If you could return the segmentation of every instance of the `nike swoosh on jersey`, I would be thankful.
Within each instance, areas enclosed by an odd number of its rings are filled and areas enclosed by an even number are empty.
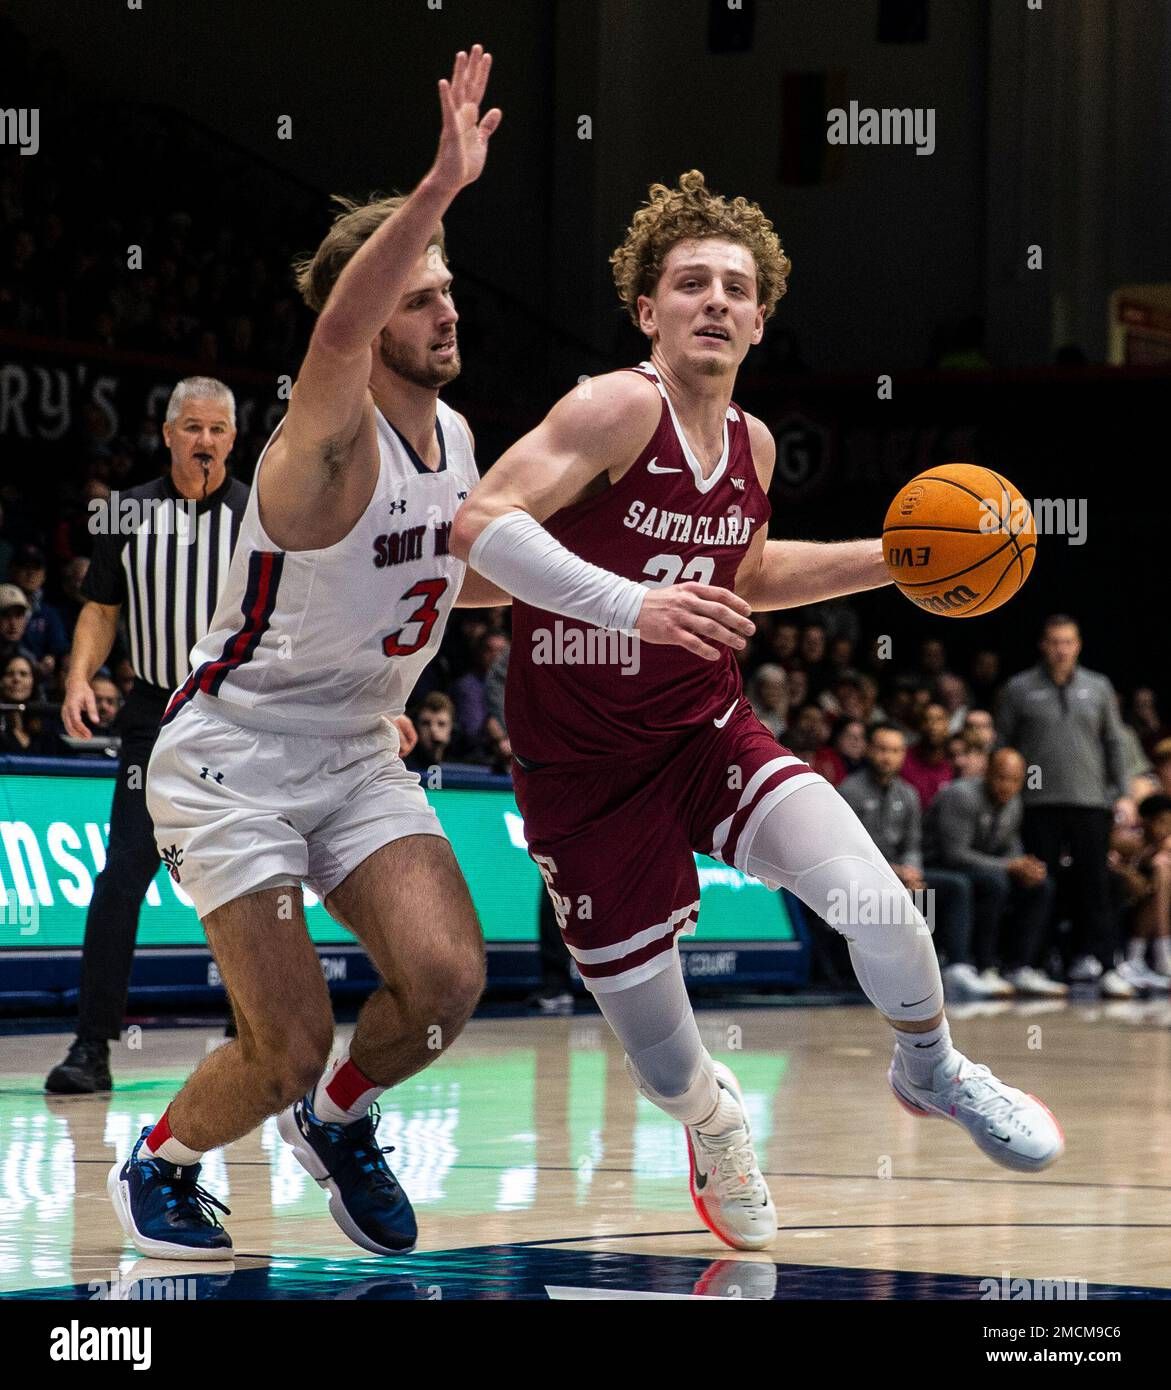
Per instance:
[[[657,466],[657,456],[648,463],[647,468],[648,472],[657,474],[678,473],[682,472],[682,468]]]
[[[722,729],[726,724],[732,713],[735,709],[740,700],[737,698],[722,717],[713,719],[713,722],[716,727]]]

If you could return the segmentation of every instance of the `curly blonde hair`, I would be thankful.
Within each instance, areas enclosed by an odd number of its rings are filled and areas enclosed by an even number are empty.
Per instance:
[[[653,294],[669,251],[682,240],[717,237],[739,243],[752,253],[757,267],[757,301],[764,306],[766,318],[771,316],[780,298],[785,294],[791,266],[772,223],[758,205],[741,196],[729,200],[707,188],[703,172],[693,169],[681,175],[676,189],[659,183],[651,185],[647,202],[636,212],[623,242],[610,257],[617,290],[635,325],[639,325],[638,297]]]

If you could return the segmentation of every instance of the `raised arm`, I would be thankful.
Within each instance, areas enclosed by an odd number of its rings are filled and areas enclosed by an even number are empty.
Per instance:
[[[620,475],[654,431],[660,412],[659,397],[632,373],[615,373],[592,380],[588,390],[575,389],[560,401],[537,428],[508,450],[488,473],[457,513],[451,540],[451,549],[489,580],[532,605],[605,628],[635,630],[648,642],[680,645],[712,661],[720,654],[711,641],[740,648],[753,632],[747,605],[728,590],[691,582],[652,590],[582,559],[560,544],[541,524],[549,516],[597,488],[607,486],[607,474]]]
[[[793,608],[880,587],[892,582],[884,562],[881,538],[826,543],[768,539],[763,529],[758,530],[737,574],[736,592],[749,603],[754,612]],[[775,462],[775,442],[763,422],[747,416],[754,459],[763,489],[768,490]]]
[[[484,166],[488,141],[502,116],[496,108],[480,118],[479,111],[492,59],[477,44],[470,53],[457,55],[451,79],[438,82],[443,127],[433,167],[398,210],[376,230],[346,264],[319,315],[295,386],[282,432],[281,486],[300,496],[313,495],[345,468],[369,407],[368,387],[373,344],[397,305],[415,265],[425,253],[441,217],[461,189],[478,178]]]

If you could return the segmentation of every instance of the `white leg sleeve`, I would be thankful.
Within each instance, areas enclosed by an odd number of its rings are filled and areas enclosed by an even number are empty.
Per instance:
[[[802,786],[774,806],[761,821],[743,862],[752,875],[787,888],[818,916],[845,936],[859,984],[876,1008],[890,1020],[918,1022],[930,1019],[943,1008],[943,989],[932,936],[924,918],[849,805],[827,781]]]
[[[710,1057],[702,1043],[684,982],[677,949],[670,966],[647,980],[628,989],[594,994],[595,1001],[626,1052],[626,1068],[638,1090],[650,1101],[684,1124],[697,1124],[709,1117],[718,1103],[718,1089]]]

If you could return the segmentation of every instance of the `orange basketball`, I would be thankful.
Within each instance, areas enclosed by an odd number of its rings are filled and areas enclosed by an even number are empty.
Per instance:
[[[1031,572],[1036,550],[1036,530],[1031,508],[1011,482],[984,466],[953,462],[923,472],[902,487],[888,508],[883,527],[884,557],[893,582],[906,597],[926,611],[948,617],[972,617],[993,611],[1014,595]]]

